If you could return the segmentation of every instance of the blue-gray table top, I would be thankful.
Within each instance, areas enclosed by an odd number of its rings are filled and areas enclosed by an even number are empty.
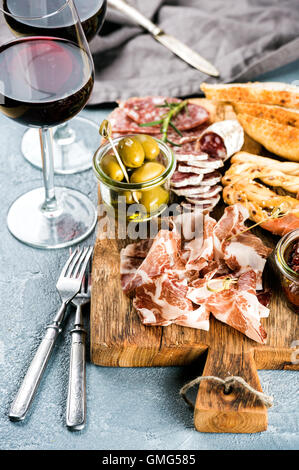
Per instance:
[[[70,433],[65,426],[65,419],[70,343],[70,332],[73,317],[69,316],[29,414],[24,422],[14,423],[9,421],[7,415],[9,407],[41,337],[44,327],[50,320],[59,303],[59,298],[55,288],[56,280],[68,254],[68,249],[49,251],[37,250],[21,244],[11,236],[6,227],[6,214],[9,206],[18,196],[29,190],[42,185],[41,172],[30,165],[21,155],[20,142],[25,128],[0,115],[0,150],[1,156],[0,189],[1,206],[0,213],[0,257],[1,261],[0,282],[1,325],[0,332],[0,449],[102,449],[106,450],[121,449],[185,450],[224,449],[299,449],[299,416],[298,405],[299,373],[294,371],[258,371],[264,392],[274,396],[274,406],[268,412],[269,425],[266,432],[255,434],[203,434],[194,430],[192,413],[179,396],[179,387],[198,375],[196,365],[189,367],[151,368],[103,368],[87,363],[87,402],[88,416],[86,428],[78,433]],[[87,194],[97,204],[97,183],[91,169],[80,174],[55,177],[56,184],[76,188]],[[299,79],[299,61],[258,78],[263,80],[292,82]],[[98,123],[107,115],[108,109],[86,109],[81,113]],[[85,243],[93,244],[94,234]]]

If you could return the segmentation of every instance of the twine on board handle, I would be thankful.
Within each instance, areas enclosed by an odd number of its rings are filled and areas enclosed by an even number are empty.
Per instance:
[[[193,408],[194,408],[194,403],[188,399],[187,394],[188,390],[192,387],[198,384],[204,380],[209,380],[223,384],[224,388],[224,393],[229,394],[234,385],[239,384],[243,386],[247,390],[254,396],[258,398],[262,404],[264,404],[267,408],[272,407],[274,402],[273,397],[266,394],[255,389],[245,381],[242,377],[236,376],[230,376],[224,379],[216,376],[201,376],[203,377],[198,377],[185,385],[180,389],[180,394],[187,404]]]

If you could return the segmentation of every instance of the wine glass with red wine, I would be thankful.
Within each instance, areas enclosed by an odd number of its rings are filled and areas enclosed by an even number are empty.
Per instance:
[[[84,106],[90,97],[94,82],[94,63],[73,0],[31,0],[30,5],[20,16],[7,11],[6,4],[8,0],[0,0],[0,111],[11,119],[22,124],[39,130],[40,146],[43,173],[44,187],[35,189],[19,197],[9,209],[7,221],[9,230],[17,239],[31,246],[50,249],[69,246],[82,240],[92,232],[96,223],[96,209],[90,200],[79,191],[61,187],[54,188],[52,132],[51,128],[72,119]],[[19,30],[17,39],[13,33],[15,23],[33,26],[35,32],[30,36],[26,30]],[[60,37],[58,32],[63,29],[69,29],[68,38]],[[48,23],[52,25],[52,32],[43,26]]]
[[[95,149],[100,145],[99,127],[95,122],[81,116],[77,116],[71,123],[65,123],[56,128],[53,133],[54,161],[54,171],[59,174],[68,174],[80,172],[89,169],[92,164],[92,159]],[[101,28],[105,18],[107,6],[107,0],[74,0],[75,5],[88,43],[97,35]],[[57,26],[50,18],[38,25],[25,19],[7,17],[7,20],[14,34],[33,35],[46,34],[67,39],[71,39],[72,32],[70,28]],[[40,150],[38,143],[37,131],[32,127],[25,132],[22,141],[22,152],[25,158],[34,166],[41,168]],[[26,16],[26,12],[30,11],[38,16],[41,1],[27,0],[5,0],[4,4],[6,11],[18,16]],[[54,9],[58,8],[62,0],[48,0],[45,2],[51,4]]]

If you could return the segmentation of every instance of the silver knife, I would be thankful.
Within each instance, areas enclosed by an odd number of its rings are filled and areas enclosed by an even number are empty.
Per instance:
[[[204,73],[211,76],[218,77],[220,72],[209,62],[190,48],[174,37],[165,33],[163,30],[154,24],[140,12],[128,4],[123,0],[108,0],[108,5],[113,8],[128,16],[145,29],[151,33],[154,38],[186,62],[195,68]]]

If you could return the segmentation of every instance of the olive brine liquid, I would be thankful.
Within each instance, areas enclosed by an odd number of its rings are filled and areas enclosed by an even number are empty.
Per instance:
[[[74,40],[76,32],[73,25],[72,11],[65,8],[60,16],[64,19],[62,25],[57,24],[57,15],[49,16],[40,20],[28,20],[25,18],[40,17],[45,16],[45,11],[50,11],[54,12],[62,8],[64,1],[60,0],[43,0],[32,2],[32,0],[4,0],[4,10],[16,16],[5,15],[5,20],[16,35],[46,35],[64,38]],[[107,6],[107,0],[74,0],[84,31],[87,40],[91,41],[101,29],[105,18]]]
[[[29,37],[10,42],[0,48],[0,110],[7,116],[27,126],[38,127],[51,127],[62,123],[76,115],[85,105],[91,93],[94,81],[92,62],[85,51],[75,44],[67,40],[48,37]]]

